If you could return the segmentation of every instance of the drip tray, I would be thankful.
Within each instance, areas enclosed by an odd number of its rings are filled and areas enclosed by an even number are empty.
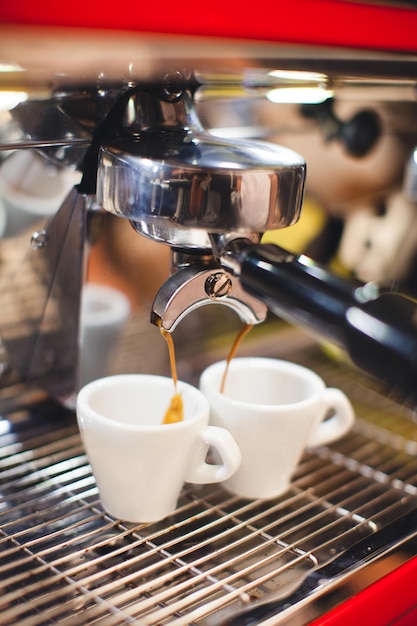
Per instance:
[[[341,387],[351,397],[358,415],[354,430],[340,441],[305,453],[290,490],[282,497],[267,502],[243,500],[232,496],[218,486],[187,486],[182,493],[176,513],[162,522],[146,525],[131,525],[112,518],[102,510],[94,480],[82,447],[74,415],[46,398],[23,393],[0,422],[0,539],[1,547],[0,580],[3,591],[0,597],[0,620],[2,624],[36,625],[57,624],[73,625],[86,624],[162,626],[166,624],[211,626],[267,623],[269,611],[256,611],[273,601],[274,624],[306,624],[358,588],[358,584],[339,585],[360,572],[363,587],[375,579],[363,575],[368,564],[389,555],[394,568],[417,553],[414,539],[417,516],[417,429],[410,412],[368,387],[350,370],[327,360],[319,350],[303,351],[301,362],[315,369],[330,385]]]

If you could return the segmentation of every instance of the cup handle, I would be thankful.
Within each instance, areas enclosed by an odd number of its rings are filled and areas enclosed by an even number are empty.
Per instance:
[[[201,444],[196,451],[186,478],[187,482],[198,484],[204,484],[221,482],[227,479],[236,472],[240,465],[241,461],[241,453],[239,447],[230,433],[223,428],[212,426],[207,426],[200,434],[201,440]],[[215,451],[220,458],[221,463],[217,464],[211,464],[206,462],[206,455],[209,446],[213,447]]]
[[[323,396],[324,411],[322,419],[315,427],[310,434],[307,444],[310,447],[322,445],[329,443],[341,437],[348,432],[353,424],[355,417],[353,408],[347,396],[339,389],[335,388],[325,388]],[[333,416],[326,418],[329,410],[333,410]]]

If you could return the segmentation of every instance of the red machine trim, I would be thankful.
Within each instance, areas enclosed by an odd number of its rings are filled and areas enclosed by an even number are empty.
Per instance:
[[[116,7],[113,3],[98,1],[73,0],[69,2],[50,2],[46,0],[17,0],[0,4],[0,23],[132,30],[140,32],[222,37],[301,44],[315,44],[396,51],[417,52],[417,9],[400,6],[344,0],[293,0],[289,1],[265,0],[254,8],[237,0],[213,0],[202,6],[188,0],[184,0],[179,4],[170,0],[160,0],[156,3],[126,0],[121,7]]]
[[[352,624],[365,624],[371,626],[393,625],[398,626],[415,626],[417,613],[417,594],[415,588],[415,583],[417,572],[417,557],[409,561],[367,588],[314,622],[309,626],[352,626]]]

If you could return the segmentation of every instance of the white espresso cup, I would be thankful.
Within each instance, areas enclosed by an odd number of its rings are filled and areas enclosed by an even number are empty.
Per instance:
[[[81,389],[77,396],[76,413],[82,439],[99,492],[99,496],[104,509],[114,517],[135,523],[157,521],[174,512],[184,482],[201,484],[220,482],[230,477],[239,467],[241,457],[239,449],[232,436],[227,430],[209,425],[209,402],[197,388],[179,381],[176,390],[183,396],[184,420],[176,423],[163,424],[163,418],[175,391],[172,379],[156,375],[136,374],[126,374],[106,377],[92,382]],[[220,459],[218,464],[207,463],[206,457],[209,446]]]
[[[352,426],[354,419],[354,411],[346,395],[339,389],[326,387],[324,381],[310,369],[287,361],[257,357],[251,358],[238,358],[231,361],[227,375],[224,393],[220,391],[226,365],[225,361],[214,363],[204,370],[200,379],[200,388],[210,403],[210,423],[228,430],[239,445],[242,457],[241,465],[235,474],[224,482],[224,487],[230,492],[242,497],[267,499],[279,496],[289,489],[292,476],[306,448],[329,443],[343,436]]]
[[[86,283],[82,292],[80,324],[80,354],[78,387],[80,388],[93,380],[109,375],[109,364],[111,360],[112,351],[117,344],[118,339],[131,313],[130,303],[126,295],[118,289],[106,285],[91,283]]]

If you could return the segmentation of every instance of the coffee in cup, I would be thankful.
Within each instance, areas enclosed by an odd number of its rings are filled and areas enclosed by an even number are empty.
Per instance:
[[[326,444],[336,440],[348,432],[354,421],[354,411],[348,398],[341,390],[327,387],[322,379],[313,371],[300,365],[279,359],[249,357],[233,359],[229,364],[223,394],[221,386],[227,362],[223,361],[212,364],[201,375],[200,388],[210,403],[210,423],[229,431],[239,446],[242,457],[240,468],[223,483],[225,488],[236,495],[247,498],[274,498],[284,493],[289,488],[292,476],[306,448]]]
[[[86,452],[98,487],[100,499],[105,510],[116,518],[135,523],[157,521],[174,512],[184,482],[203,484],[221,482],[229,478],[239,467],[241,454],[231,434],[225,429],[209,425],[209,402],[198,389],[179,380],[177,384],[177,391],[183,396],[184,420],[164,425],[163,417],[173,395],[174,386],[171,378],[156,375],[136,374],[126,374],[106,377],[89,383],[80,390],[77,397],[76,409],[78,424]],[[206,457],[209,447],[220,461],[216,465],[206,461]]]

